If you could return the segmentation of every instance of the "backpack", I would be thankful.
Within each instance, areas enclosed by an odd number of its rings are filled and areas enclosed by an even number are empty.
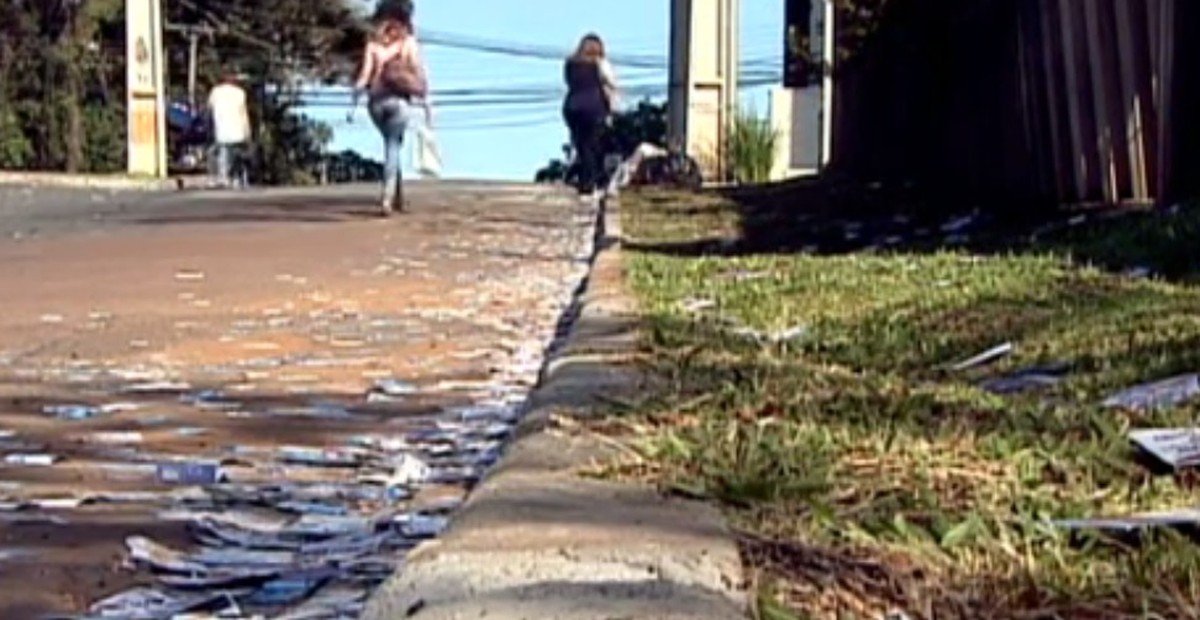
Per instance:
[[[427,86],[423,73],[411,60],[411,56],[402,50],[386,60],[379,69],[377,80],[380,90],[387,93],[407,98],[422,97],[426,94]]]

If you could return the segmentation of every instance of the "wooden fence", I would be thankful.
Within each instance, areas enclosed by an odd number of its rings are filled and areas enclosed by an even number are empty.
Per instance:
[[[1017,204],[1147,204],[1171,202],[1200,190],[1190,171],[1198,156],[1197,117],[1200,111],[1195,72],[1200,44],[1200,0],[892,0],[891,14],[878,33],[835,70],[833,166],[855,177],[885,181],[913,181],[959,200],[1008,201]]]

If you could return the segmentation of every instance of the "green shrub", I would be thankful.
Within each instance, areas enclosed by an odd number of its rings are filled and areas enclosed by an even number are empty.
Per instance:
[[[729,128],[728,143],[728,166],[735,181],[740,184],[749,184],[766,182],[769,178],[774,161],[776,147],[779,139],[779,134],[771,125],[769,117],[759,115],[752,110],[738,109]]]

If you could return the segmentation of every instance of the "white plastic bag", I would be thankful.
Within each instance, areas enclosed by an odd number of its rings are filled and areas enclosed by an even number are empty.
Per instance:
[[[422,177],[435,178],[441,176],[442,165],[440,151],[433,130],[424,124],[418,124],[416,130],[416,154],[415,163],[417,171]]]

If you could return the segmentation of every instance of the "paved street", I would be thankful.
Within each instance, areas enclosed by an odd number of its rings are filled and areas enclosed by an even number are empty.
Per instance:
[[[411,211],[383,220],[373,214],[375,187],[164,193],[98,190],[0,188],[0,450],[0,618],[19,620],[51,612],[82,612],[99,599],[137,585],[155,585],[147,564],[176,562],[168,572],[210,582],[236,581],[230,567],[196,560],[196,524],[204,514],[240,514],[207,534],[237,551],[254,546],[231,544],[229,530],[260,532],[265,519],[278,531],[304,521],[306,540],[366,549],[352,559],[376,567],[349,575],[343,571],[320,582],[343,593],[338,603],[347,609],[385,575],[407,541],[387,538],[367,548],[344,529],[344,520],[434,517],[451,508],[491,456],[536,373],[543,348],[549,341],[590,256],[595,210],[556,190],[519,185],[448,183],[411,185]],[[154,544],[154,561],[130,562],[129,536],[143,536]],[[230,482],[218,494],[202,483],[215,463]],[[427,470],[406,478],[406,455],[419,454]],[[299,600],[271,599],[265,606],[280,614]],[[363,495],[377,483],[383,495]]]

